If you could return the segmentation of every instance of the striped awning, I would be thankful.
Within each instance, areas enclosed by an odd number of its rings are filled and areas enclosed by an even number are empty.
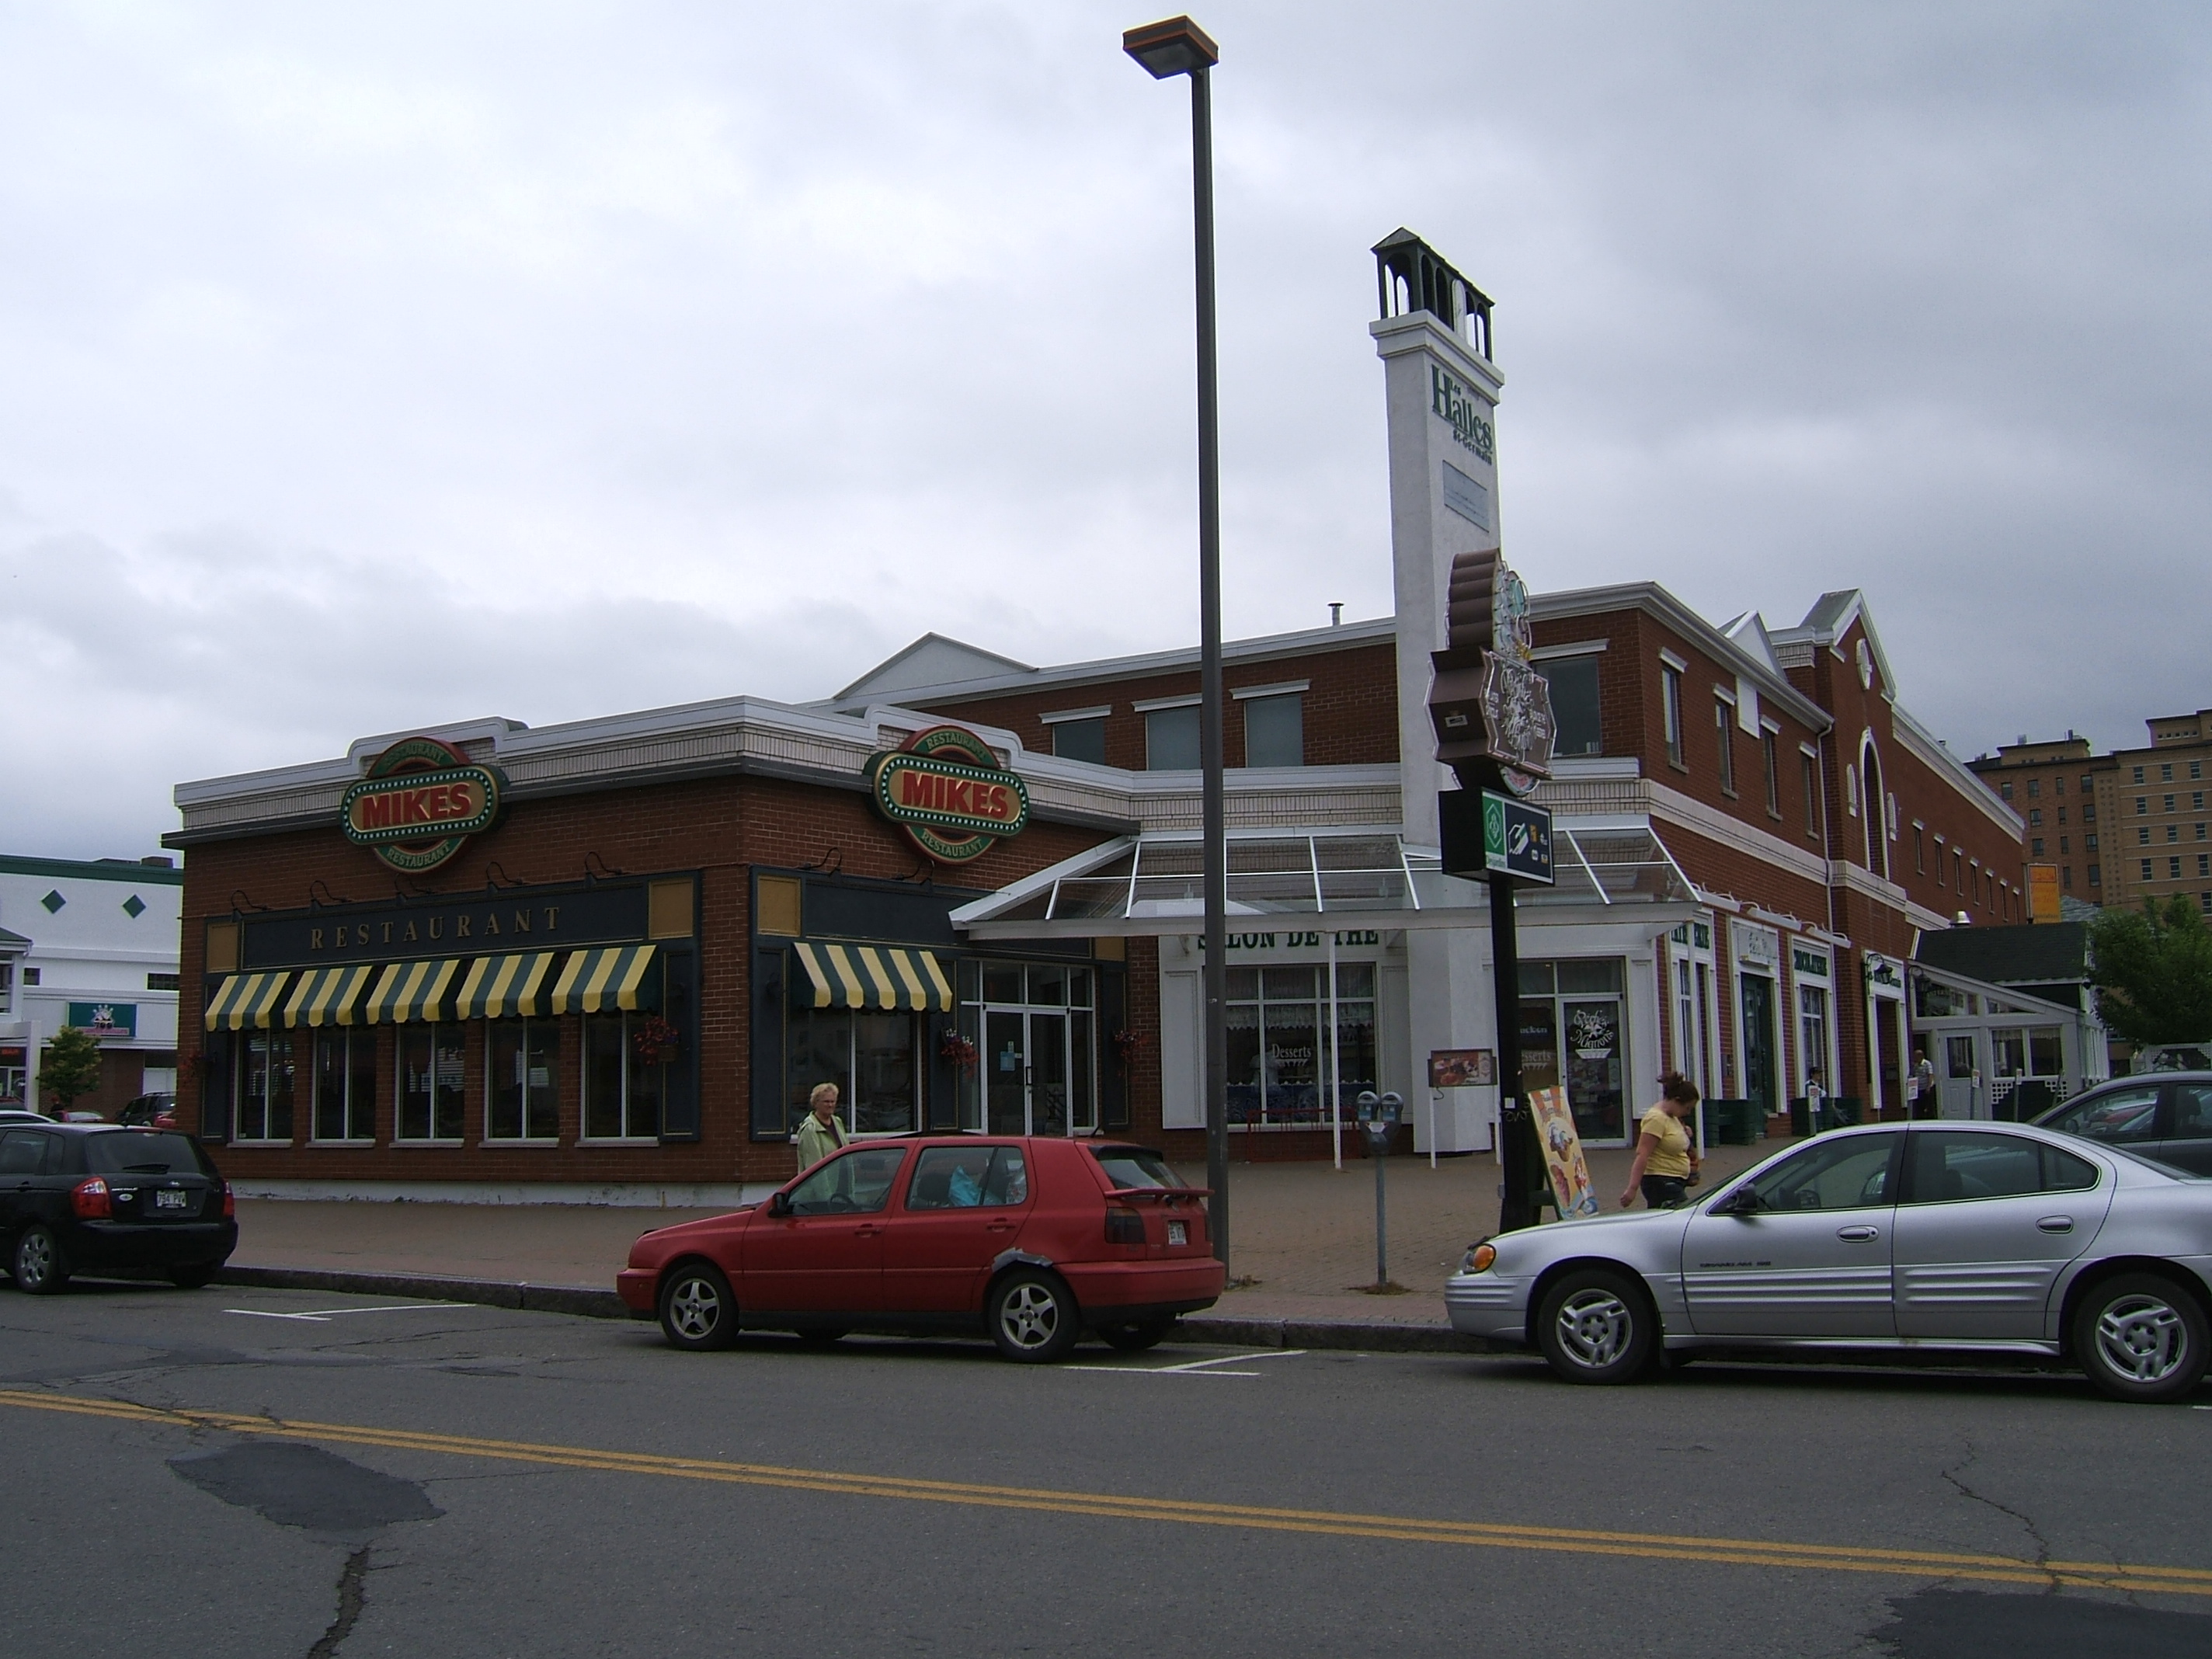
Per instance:
[[[921,949],[799,941],[793,946],[813,988],[813,1006],[950,1012],[954,1005],[951,988],[942,968],[931,951]]]
[[[569,955],[553,992],[549,1012],[555,1014],[637,1009],[640,991],[654,956],[654,945],[639,945],[576,951]]]
[[[386,967],[364,1004],[368,1024],[437,1021],[444,1013],[443,1004],[461,965],[458,959],[393,963]]]
[[[519,1016],[535,1017],[550,1012],[550,998],[544,993],[556,955],[550,951],[479,957],[471,963],[460,988],[455,1017],[459,1019],[493,1019]]]
[[[230,975],[221,982],[205,1012],[205,1026],[209,1031],[270,1027],[290,973],[286,969]]]
[[[356,1020],[360,1000],[378,973],[373,963],[306,970],[301,974],[283,1012],[286,1026],[351,1025]]]

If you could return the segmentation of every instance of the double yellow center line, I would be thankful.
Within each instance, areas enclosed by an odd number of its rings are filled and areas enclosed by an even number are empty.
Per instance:
[[[0,1390],[0,1406],[146,1424],[495,1460],[542,1466],[921,1502],[1249,1530],[1540,1552],[2149,1593],[2212,1597],[2212,1570],[2094,1562],[2035,1561],[2014,1557],[1427,1519],[1028,1488],[810,1469],[212,1412],[161,1410],[125,1401],[26,1390]]]

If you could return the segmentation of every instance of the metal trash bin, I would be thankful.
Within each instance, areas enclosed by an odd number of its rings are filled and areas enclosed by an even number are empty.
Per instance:
[[[1762,1115],[1754,1101],[1745,1099],[1709,1098],[1706,1103],[1710,1115],[1709,1122],[1717,1117],[1718,1124],[1717,1139],[1725,1144],[1749,1146],[1756,1144],[1763,1133]]]

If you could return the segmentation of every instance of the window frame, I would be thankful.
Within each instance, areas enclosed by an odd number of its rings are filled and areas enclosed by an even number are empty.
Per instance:
[[[405,1022],[395,1026],[393,1049],[393,1115],[392,1143],[395,1147],[465,1146],[467,1134],[467,1106],[466,1095],[468,1022],[454,1021]],[[404,1135],[407,1087],[406,1047],[418,1036],[429,1045],[428,1133],[422,1136]],[[459,1095],[458,1125],[451,1134],[439,1134],[439,1032],[448,1030],[455,1032],[460,1053],[454,1087]]]
[[[631,1030],[634,1019],[654,1017],[647,1010],[623,1011],[582,1015],[579,1095],[578,1146],[643,1146],[661,1145],[670,1061],[665,1058],[653,1068],[661,1074],[653,1107],[654,1127],[650,1134],[635,1133],[631,1121],[633,1077],[643,1062],[638,1061]],[[592,1104],[592,1037],[594,1030],[605,1031],[609,1022],[616,1022],[621,1056],[621,1097],[617,1109],[623,1132],[613,1136],[590,1134]]]
[[[1737,798],[1734,737],[1736,720],[1735,707],[1732,700],[1717,695],[1713,700],[1717,720],[1717,750],[1718,770],[1718,785],[1723,793],[1733,799]]]
[[[1685,755],[1682,704],[1683,670],[1662,660],[1661,670],[1663,744],[1668,764],[1678,770],[1687,771]]]
[[[308,1116],[308,1144],[325,1146],[363,1146],[374,1145],[379,1079],[374,1028],[333,1025],[312,1029]],[[324,1106],[324,1047],[335,1040],[343,1050],[337,1072],[343,1081],[343,1093],[336,1109],[344,1132],[333,1137],[322,1133]],[[365,1050],[365,1054],[356,1056],[356,1048]],[[362,1088],[365,1071],[366,1088]]]
[[[503,1146],[557,1146],[560,1143],[561,1078],[561,1020],[557,1018],[523,1016],[484,1021],[483,1061],[483,1115],[481,1139],[484,1144]],[[520,1133],[503,1135],[495,1129],[499,1084],[496,1074],[502,1030],[520,1028],[520,1053],[525,1075],[520,1107]],[[549,1081],[544,1087],[552,1115],[552,1133],[549,1135],[530,1134],[535,1088],[528,1081],[532,1037],[540,1031],[547,1035],[550,1044]]]

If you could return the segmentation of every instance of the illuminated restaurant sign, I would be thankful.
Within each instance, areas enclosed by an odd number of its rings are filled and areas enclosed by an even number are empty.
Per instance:
[[[468,836],[489,828],[498,815],[502,780],[496,769],[471,763],[446,744],[419,736],[392,745],[373,761],[368,776],[348,789],[341,805],[344,835],[397,871],[414,872],[434,868],[458,853]]]
[[[945,725],[914,735],[897,750],[879,751],[869,758],[866,773],[872,798],[881,814],[900,827],[924,854],[942,862],[958,863],[975,858],[999,841],[1018,834],[1026,824],[1030,806],[1021,778],[1001,765],[984,741],[963,728]]]

